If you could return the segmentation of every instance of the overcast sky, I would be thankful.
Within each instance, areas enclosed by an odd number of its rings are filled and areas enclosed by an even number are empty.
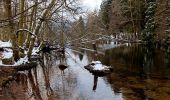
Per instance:
[[[82,0],[83,4],[83,8],[84,7],[89,10],[92,11],[95,9],[99,9],[100,7],[100,3],[101,5],[102,0]]]

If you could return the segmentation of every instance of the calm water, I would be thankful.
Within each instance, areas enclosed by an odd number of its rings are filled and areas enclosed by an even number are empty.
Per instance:
[[[48,55],[50,54],[45,55],[43,60],[38,61],[39,64],[36,68],[29,71],[19,72],[15,80],[11,82],[8,86],[1,89],[0,94],[1,92],[0,99],[5,100],[59,100],[170,100],[170,69],[169,62],[170,60],[166,53],[161,51],[150,48],[143,47],[138,45],[124,45],[113,48],[113,43],[112,46],[108,45],[104,45],[104,49],[102,54],[98,55],[98,58],[91,53],[84,51],[83,55],[78,54],[69,49],[68,49],[66,54],[67,58],[62,60],[56,57],[54,52],[53,56]],[[114,69],[113,73],[107,76],[103,77],[99,77],[97,82],[97,86],[94,90],[94,76],[83,68],[86,65],[94,59],[96,60],[100,60],[106,65],[111,65]],[[62,72],[57,66],[62,63],[69,65],[69,67]]]

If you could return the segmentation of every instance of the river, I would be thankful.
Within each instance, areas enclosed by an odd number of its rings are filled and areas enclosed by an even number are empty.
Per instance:
[[[73,50],[69,49],[66,50],[66,58],[61,60],[59,57],[55,56],[55,51],[50,54],[45,54],[42,59],[37,61],[38,65],[37,67],[28,71],[22,71],[17,74],[14,81],[10,82],[7,86],[2,88],[0,92],[0,99],[5,100],[67,100],[170,100],[170,69],[169,65],[170,60],[166,53],[160,50],[152,48],[148,48],[144,46],[140,45],[134,45],[128,44],[116,46],[112,46],[115,44],[108,45],[104,45],[99,54],[97,58],[94,58],[93,53],[87,51],[83,51],[83,55],[73,52]],[[103,64],[108,65],[113,67],[113,72],[106,76],[102,77],[98,77],[97,84],[95,87],[94,76],[90,73],[83,67],[94,59],[100,60]],[[63,71],[59,69],[58,65],[62,63],[67,64],[68,68]]]

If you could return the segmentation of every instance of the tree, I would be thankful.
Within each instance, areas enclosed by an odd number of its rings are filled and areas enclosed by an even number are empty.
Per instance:
[[[19,29],[24,29],[24,22],[25,24],[24,20],[26,16],[25,15],[24,17],[25,13],[21,13],[24,11],[25,7],[25,0],[21,0],[19,1],[19,5],[20,9],[19,7],[21,14],[20,13],[19,25]],[[20,32],[18,36],[18,45],[21,46],[22,46],[24,41],[22,40],[24,40],[23,36],[24,38],[24,33],[22,32]]]
[[[109,29],[110,17],[110,12],[112,0],[103,0],[103,1],[100,7],[100,11],[99,14],[104,25],[105,25],[105,29],[108,30]]]
[[[154,37],[155,23],[154,19],[156,6],[156,1],[154,0],[148,0],[146,3],[147,8],[145,12],[145,27],[143,31],[142,37],[143,41],[145,41],[150,44],[150,43],[154,43],[155,39],[154,41]]]
[[[134,34],[139,33],[141,33],[143,29],[144,23],[143,24],[144,20],[145,4],[145,0],[121,0],[121,6],[122,16],[126,17],[125,18],[125,22],[121,25],[125,25],[124,28],[125,26],[124,30]]]
[[[6,16],[8,20],[8,27],[9,25],[8,31],[9,29],[8,33],[10,38],[11,38],[13,47],[17,47],[16,42],[17,38],[16,40],[16,37],[14,33],[14,23],[12,19],[12,15],[13,17],[12,12],[11,0],[4,0],[5,6],[6,7],[4,7],[6,12]],[[14,56],[14,60],[18,60],[19,56],[19,53],[17,49],[14,49],[13,53],[14,52],[13,54]]]
[[[87,33],[91,34],[90,35],[90,38],[95,38],[95,36],[100,34],[101,33],[103,32],[101,30],[103,29],[105,32],[105,28],[102,27],[103,25],[101,21],[99,16],[98,16],[96,11],[93,12],[88,14],[86,28],[87,26]]]
[[[39,18],[38,23],[35,28],[33,32],[33,35],[38,35],[39,33],[39,31],[43,22],[44,22],[48,14],[54,5],[56,1],[57,0],[52,0],[48,6],[46,10],[45,8],[45,10],[40,17],[40,20]],[[35,39],[37,37],[33,36],[32,36],[30,40],[31,41],[29,47],[27,55],[29,59],[31,56],[34,45]]]
[[[80,16],[78,21],[79,25],[78,30],[79,28],[80,35],[84,35],[85,33],[85,24],[83,20],[82,16]]]

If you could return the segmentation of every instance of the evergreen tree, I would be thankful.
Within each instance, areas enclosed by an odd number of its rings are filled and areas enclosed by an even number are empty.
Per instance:
[[[112,0],[103,0],[103,1],[100,7],[100,13],[99,11],[100,15],[100,16],[102,20],[103,25],[104,24],[106,29],[108,30],[109,28],[109,24],[110,20],[109,15],[110,13]]]
[[[78,23],[79,21],[79,29],[80,35],[84,35],[85,33],[85,26],[82,16],[80,16],[79,19]]]
[[[166,20],[166,24],[168,27],[167,31],[166,29],[165,32],[166,34],[165,37],[166,35],[164,43],[164,47],[167,51],[168,55],[170,54],[170,28],[169,30],[170,24],[170,10],[167,10],[165,11],[167,16]],[[166,7],[168,7],[168,0],[166,3]],[[170,58],[170,56],[167,57]]]
[[[148,43],[154,43],[154,35],[155,23],[154,19],[156,6],[156,0],[147,0],[146,2],[146,6],[147,8],[145,12],[145,25],[142,35],[142,40]]]
[[[141,33],[142,30],[144,25],[144,18],[145,4],[145,0],[120,0],[121,11],[122,15],[125,19],[126,21],[124,22],[128,23],[124,25],[126,26],[123,26],[125,31],[127,32],[134,33]]]

